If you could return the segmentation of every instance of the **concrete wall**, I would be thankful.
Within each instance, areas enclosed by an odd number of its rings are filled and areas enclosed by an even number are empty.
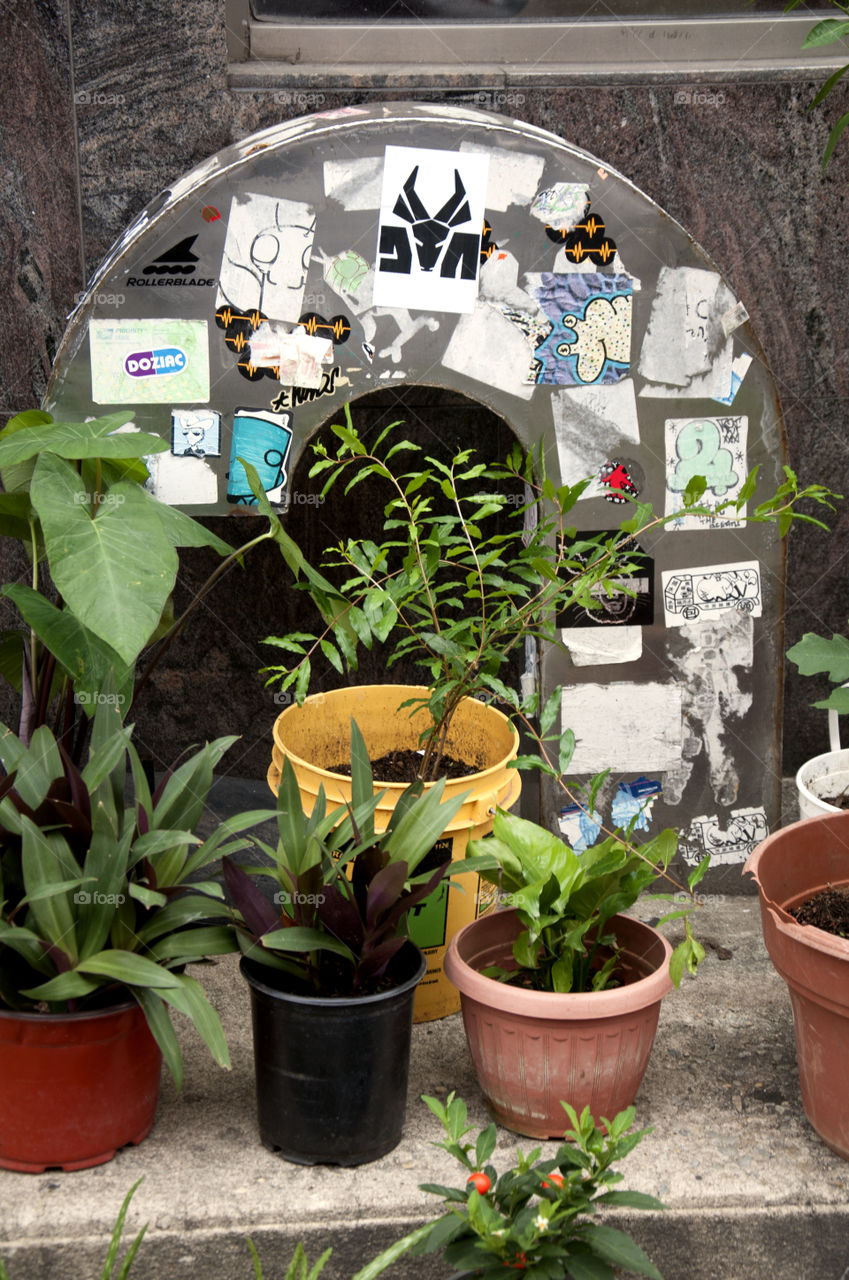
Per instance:
[[[129,7],[110,0],[32,0],[0,12],[0,421],[39,402],[68,311],[90,272],[134,215],[173,179],[225,145],[303,110],[272,91],[233,92],[227,87],[223,0],[143,0]],[[801,76],[798,81],[711,84],[710,93],[683,103],[680,91],[700,84],[516,90],[509,113],[582,146],[625,174],[685,226],[711,256],[747,307],[777,385],[787,428],[789,459],[801,478],[849,491],[849,454],[843,410],[849,399],[849,320],[844,300],[845,193],[849,145],[840,150],[823,179],[818,165],[828,132],[826,115],[806,111],[815,87]],[[159,676],[139,726],[167,756],[199,737],[234,730],[246,735],[233,770],[256,775],[264,772],[269,728],[277,709],[255,673],[268,655],[233,632],[231,646],[205,662],[223,678],[198,680],[191,636]],[[846,570],[849,505],[835,513],[831,535],[800,527],[790,538],[787,614],[787,645],[808,629],[844,628],[849,611]],[[792,670],[787,677],[784,771],[794,771],[803,758],[825,748],[825,716],[807,706],[820,691]],[[315,109],[410,97],[480,105],[478,90],[311,90]],[[270,610],[268,631],[277,629],[269,603],[277,562],[270,557],[248,570],[257,609]],[[202,573],[202,556],[187,559],[181,579],[187,586]],[[238,689],[224,674],[238,665]]]

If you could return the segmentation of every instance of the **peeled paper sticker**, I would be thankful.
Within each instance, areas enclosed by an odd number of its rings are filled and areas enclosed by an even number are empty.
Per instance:
[[[596,475],[606,460],[626,450],[628,445],[639,445],[640,437],[633,379],[625,378],[612,385],[562,388],[553,392],[551,399],[561,479],[566,483],[573,484],[579,480]],[[599,486],[593,486],[585,496],[598,496]]]
[[[540,193],[534,201],[530,209],[531,216],[556,230],[571,230],[581,220],[589,198],[589,189],[586,183],[558,183]]]
[[[324,187],[325,195],[339,202],[346,211],[377,210],[380,204],[383,176],[383,156],[324,161],[323,167]]]

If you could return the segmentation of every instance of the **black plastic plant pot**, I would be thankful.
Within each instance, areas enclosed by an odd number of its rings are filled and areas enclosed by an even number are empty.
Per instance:
[[[397,984],[385,992],[358,998],[323,998],[295,994],[275,985],[278,973],[243,957],[240,966],[251,992],[259,1130],[263,1144],[294,1163],[352,1166],[376,1160],[397,1146],[401,1138],[405,1114],[415,988],[426,972],[426,959],[419,949],[408,941],[392,965]]]

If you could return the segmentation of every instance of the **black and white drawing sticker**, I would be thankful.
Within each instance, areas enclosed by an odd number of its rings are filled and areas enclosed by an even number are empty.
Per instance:
[[[708,566],[687,570],[663,572],[662,585],[666,626],[683,626],[691,622],[719,619],[733,610],[759,618],[762,612],[761,576],[759,564],[755,561]]]
[[[385,155],[373,297],[373,305],[440,312],[469,313],[475,309],[488,173],[489,156],[476,153],[388,146]]]

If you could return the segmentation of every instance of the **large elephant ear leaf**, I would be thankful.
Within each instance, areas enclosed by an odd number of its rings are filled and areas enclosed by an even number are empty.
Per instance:
[[[80,476],[68,462],[52,454],[43,454],[36,463],[30,492],[44,533],[51,575],[67,606],[88,628],[118,652],[123,661],[131,665],[154,631],[176,580],[178,556],[145,492],[132,485],[122,485],[122,504],[102,502],[94,513]]]
[[[128,707],[132,698],[134,668],[122,660],[114,649],[88,629],[70,610],[59,608],[30,587],[20,582],[4,586],[1,594],[13,601],[25,622],[35,633],[73,683],[77,702],[88,716],[93,715],[106,680],[106,674],[111,669],[115,675],[115,690],[121,707]],[[15,653],[10,646],[9,656],[12,661]],[[17,682],[20,683],[20,664],[17,673]]]

